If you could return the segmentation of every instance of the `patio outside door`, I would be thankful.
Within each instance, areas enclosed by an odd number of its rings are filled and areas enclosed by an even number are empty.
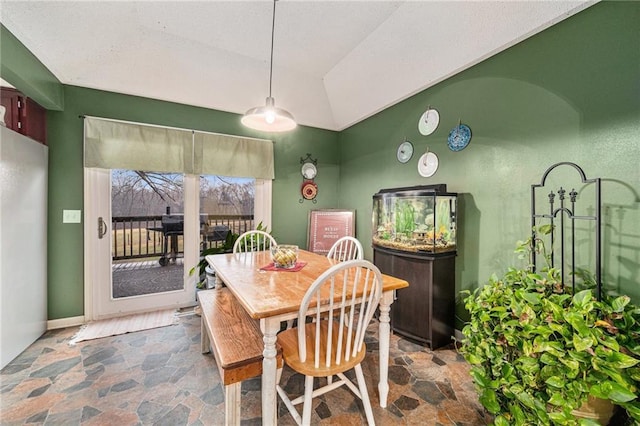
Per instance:
[[[184,214],[182,235],[173,239],[173,243],[180,243],[179,251],[184,251],[184,259],[166,261],[176,247],[171,244],[172,237],[163,232],[162,223],[141,224],[140,220],[133,220],[128,226],[135,228],[134,232],[122,232],[127,225],[123,223],[113,225],[112,212],[112,171],[107,169],[85,168],[85,321],[93,320],[141,312],[195,305],[195,278],[188,275],[189,268],[197,263],[199,246],[198,177],[186,175],[182,178],[184,199],[182,211],[171,211]],[[153,245],[164,238],[168,240],[167,251],[160,249],[165,259],[159,262],[159,253],[147,260],[140,257],[141,246],[148,245],[151,240]],[[114,277],[114,263],[130,262],[140,265],[134,275]],[[174,285],[159,290],[145,287],[157,285],[160,276],[168,275],[170,270],[174,276]],[[141,289],[127,288],[127,282],[122,280],[130,279],[130,287],[136,286]],[[120,251],[125,245],[130,248],[129,254]],[[142,214],[126,216],[147,216]],[[121,258],[114,262],[114,256]]]

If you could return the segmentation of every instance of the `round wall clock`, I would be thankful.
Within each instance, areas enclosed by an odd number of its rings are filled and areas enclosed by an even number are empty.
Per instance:
[[[401,163],[405,163],[409,161],[412,157],[414,150],[413,146],[411,142],[407,140],[403,141],[398,147],[397,152],[397,160]]]
[[[439,162],[437,155],[433,152],[427,152],[421,156],[418,162],[418,170],[419,174],[423,177],[430,177],[434,175],[438,168]]]
[[[418,123],[418,129],[421,134],[426,136],[431,134],[437,129],[439,122],[439,113],[436,109],[429,107],[421,116]]]
[[[463,124],[459,124],[450,131],[448,138],[448,144],[449,148],[453,151],[460,151],[466,147],[469,143],[471,138],[471,129],[467,125]]]

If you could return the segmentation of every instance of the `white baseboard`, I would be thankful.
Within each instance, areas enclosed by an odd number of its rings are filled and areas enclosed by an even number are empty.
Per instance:
[[[63,328],[76,326],[84,324],[85,320],[84,321],[84,316],[78,316],[74,317],[70,317],[47,321],[47,330],[51,330]]]

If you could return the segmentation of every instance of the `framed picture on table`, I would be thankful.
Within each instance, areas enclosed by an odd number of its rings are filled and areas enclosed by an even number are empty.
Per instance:
[[[307,250],[319,254],[327,254],[334,243],[340,238],[347,236],[355,236],[355,210],[321,209],[319,210],[311,210],[309,213]]]

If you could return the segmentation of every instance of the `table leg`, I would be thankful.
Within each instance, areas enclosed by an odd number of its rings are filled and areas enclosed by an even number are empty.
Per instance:
[[[384,409],[387,405],[387,398],[389,389],[388,378],[389,355],[390,335],[390,306],[393,301],[393,291],[388,291],[383,293],[379,307],[380,311],[379,320],[379,365],[380,375],[378,387],[380,402],[380,406]]]
[[[276,385],[277,365],[276,334],[280,328],[280,321],[272,318],[260,319],[260,324],[263,335],[264,346],[263,357],[262,388],[262,413],[263,425],[277,425],[277,406]]]
[[[218,289],[217,290],[222,288],[224,283],[223,282],[217,273],[215,276],[215,280],[214,289]]]

